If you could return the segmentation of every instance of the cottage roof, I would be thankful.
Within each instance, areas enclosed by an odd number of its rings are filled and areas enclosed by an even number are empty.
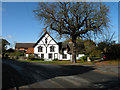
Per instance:
[[[15,48],[32,48],[35,44],[36,43],[16,43]]]
[[[26,52],[26,54],[33,54],[34,52],[34,48],[28,48]]]
[[[59,45],[59,49],[60,53],[63,53],[64,50],[68,50],[67,51],[70,55],[72,52],[72,47],[73,43],[65,42],[59,42],[58,45]],[[76,53],[80,53],[82,50],[83,52],[84,44],[83,42],[76,42]]]

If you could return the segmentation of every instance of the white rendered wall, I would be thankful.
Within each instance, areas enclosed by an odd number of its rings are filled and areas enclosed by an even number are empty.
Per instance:
[[[64,52],[64,54],[67,54],[67,58],[65,59],[62,58],[62,54],[59,53],[59,47],[57,43],[47,34],[41,39],[41,41],[37,43],[39,44],[34,47],[34,53],[37,54],[38,54],[38,55],[41,59],[41,54],[44,54],[44,57],[45,61],[52,61],[55,57],[54,58],[56,52],[58,55],[58,59],[61,60],[72,60],[72,55],[68,54],[66,49]],[[55,48],[55,52],[50,52],[50,46],[54,46]],[[43,47],[43,52],[38,52],[38,47],[41,46]],[[79,54],[78,57],[75,58],[78,59],[83,56],[85,55],[83,54]],[[49,59],[48,54],[51,53],[53,57],[51,58],[53,59]],[[47,36],[47,42],[49,43],[45,44],[45,39]],[[46,50],[46,46],[47,48],[47,53]]]
[[[63,53],[67,55],[67,58],[65,59],[62,58],[62,54],[59,54],[59,60],[72,60],[72,55],[68,54],[66,49]]]
[[[59,51],[59,47],[55,41],[47,34],[46,33],[45,37],[41,38],[43,39],[38,43],[39,44],[35,46],[34,51],[35,54],[39,54],[38,55],[41,59],[41,54],[44,54],[44,57],[45,61],[52,61],[53,60],[55,55],[53,54],[57,53],[58,55]],[[55,48],[55,52],[50,52],[50,46],[54,46]],[[38,52],[38,47],[41,46],[43,47],[43,52]],[[50,60],[48,55],[48,54],[50,54],[48,53],[52,54],[52,58]],[[47,36],[47,44],[45,44],[45,39]],[[47,48],[47,53],[46,50],[46,46]]]

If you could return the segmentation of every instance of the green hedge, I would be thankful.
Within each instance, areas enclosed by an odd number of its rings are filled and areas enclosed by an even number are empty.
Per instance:
[[[57,58],[52,61],[58,61],[58,58]]]
[[[101,57],[92,57],[89,59],[94,60],[101,59]]]
[[[87,60],[87,56],[86,55],[81,57],[80,56],[81,61],[86,61]]]

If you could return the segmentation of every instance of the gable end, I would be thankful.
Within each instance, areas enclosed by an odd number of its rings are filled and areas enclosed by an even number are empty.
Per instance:
[[[41,41],[43,37],[47,34],[53,39],[53,42],[54,40],[57,45],[59,44],[50,36],[50,34],[46,31],[41,38],[37,41],[33,47],[34,47]]]

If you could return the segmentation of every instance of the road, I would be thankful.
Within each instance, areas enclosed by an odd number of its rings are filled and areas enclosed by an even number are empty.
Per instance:
[[[90,66],[72,65],[53,65],[37,63],[32,63],[19,61],[11,60],[3,60],[2,63],[2,88],[5,89],[9,89],[20,90],[24,88],[61,88],[104,88],[117,89],[115,90],[120,89],[120,84],[118,76],[117,78],[116,76],[103,74],[95,71],[95,66]]]

